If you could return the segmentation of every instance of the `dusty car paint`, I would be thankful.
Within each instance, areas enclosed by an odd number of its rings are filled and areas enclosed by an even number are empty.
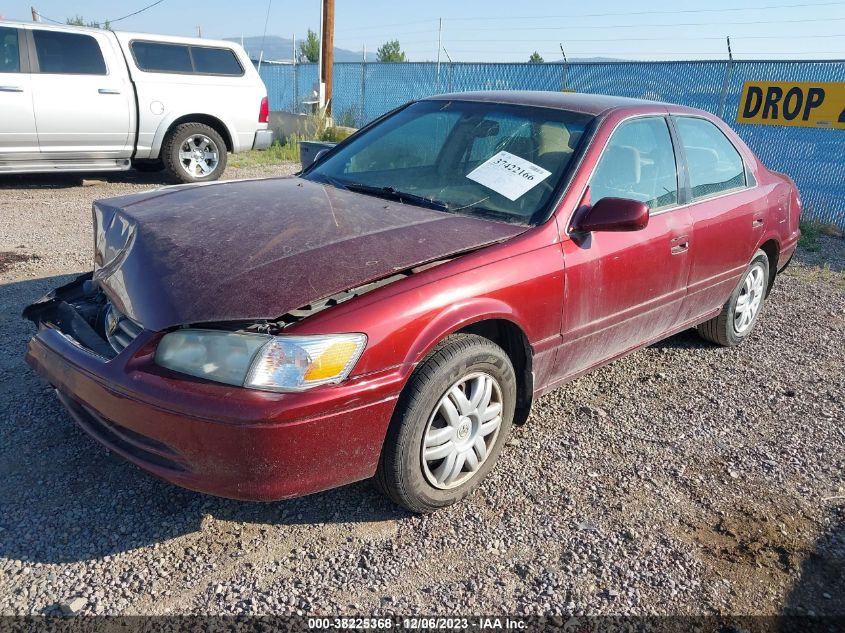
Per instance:
[[[459,98],[577,109],[599,117],[598,131],[580,159],[577,172],[554,206],[549,220],[531,228],[413,208],[289,179],[180,189],[98,203],[102,236],[98,250],[99,282],[147,328],[125,350],[105,362],[72,340],[38,307],[28,313],[40,326],[27,351],[27,361],[58,390],[84,429],[114,451],[161,477],[190,488],[243,499],[276,499],[308,493],[372,476],[400,393],[420,361],[449,333],[486,323],[505,328],[514,341],[521,408],[529,407],[532,399],[581,373],[714,315],[724,303],[741,266],[762,246],[771,250],[774,270],[783,269],[797,246],[800,204],[791,180],[769,171],[725,125],[706,113],[677,106],[586,95],[515,93],[482,93]],[[588,205],[587,183],[610,133],[627,117],[671,114],[699,115],[716,123],[741,151],[757,182],[743,191],[653,215],[642,231],[580,234],[573,228]],[[152,359],[163,328],[195,322],[244,318],[270,319],[321,298],[425,261],[439,263],[296,321],[286,331],[298,334],[363,332],[368,345],[349,378],[339,385],[298,393],[266,393],[192,378],[157,366]],[[67,297],[86,290],[82,279],[59,293]],[[680,237],[689,247],[670,257]]]
[[[282,178],[257,181],[225,183],[98,201],[94,205],[96,280],[122,312],[149,329],[160,330],[187,323],[275,318],[313,301],[418,265],[503,240],[525,231],[527,227],[444,213],[387,201],[295,178]]]

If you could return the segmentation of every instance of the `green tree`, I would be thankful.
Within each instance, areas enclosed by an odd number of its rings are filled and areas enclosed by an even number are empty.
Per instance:
[[[377,58],[379,62],[405,62],[407,61],[405,53],[401,50],[399,40],[393,40],[387,42],[377,50]]]
[[[544,59],[539,54],[536,50],[535,52],[533,52],[529,59],[529,63],[544,63]]]
[[[306,39],[299,44],[300,57],[307,59],[308,62],[318,62],[320,51],[320,40],[315,32],[308,28]]]
[[[106,30],[110,30],[110,23],[107,19],[102,25],[99,21],[92,21],[86,22],[81,15],[76,15],[75,17],[66,19],[66,24],[74,26],[84,26],[96,28],[101,28]]]

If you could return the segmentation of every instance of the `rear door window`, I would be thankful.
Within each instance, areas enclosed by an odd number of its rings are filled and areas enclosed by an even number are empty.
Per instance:
[[[49,74],[102,75],[107,75],[106,64],[97,40],[92,36],[83,34],[41,30],[32,30],[37,55],[40,73]]]
[[[20,64],[20,51],[18,31],[14,28],[4,27],[0,27],[0,73],[18,73],[21,71]]]
[[[188,46],[166,43],[136,41],[131,43],[131,49],[137,65],[143,71],[161,72],[192,73],[193,69]]]
[[[686,157],[693,200],[698,200],[746,186],[745,168],[740,154],[731,142],[717,126],[705,119],[688,117],[675,117],[675,123]]]

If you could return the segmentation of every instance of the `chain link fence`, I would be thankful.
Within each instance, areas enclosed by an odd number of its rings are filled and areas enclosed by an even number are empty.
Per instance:
[[[599,93],[677,103],[699,108],[720,116],[727,121],[770,168],[791,175],[801,190],[807,217],[845,229],[845,130],[737,124],[736,116],[744,81],[845,81],[845,61],[713,61],[573,63],[565,64],[461,63],[335,63],[333,79],[333,116],[339,124],[359,127],[387,111],[408,101],[437,93],[482,90],[537,90]],[[261,66],[261,76],[267,86],[271,109],[307,113],[316,99],[317,64],[266,64]]]

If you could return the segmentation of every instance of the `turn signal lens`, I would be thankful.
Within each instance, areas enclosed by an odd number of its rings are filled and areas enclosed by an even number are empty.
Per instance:
[[[309,381],[322,380],[336,376],[342,373],[346,367],[349,361],[357,352],[358,346],[357,342],[351,341],[339,341],[332,344],[316,358],[312,360],[310,365],[304,376],[304,380]]]
[[[365,334],[333,334],[312,336],[276,336],[261,350],[254,360],[244,386],[270,390],[289,391],[298,391],[308,389],[319,385],[339,383],[348,376],[364,349],[367,340]]]

